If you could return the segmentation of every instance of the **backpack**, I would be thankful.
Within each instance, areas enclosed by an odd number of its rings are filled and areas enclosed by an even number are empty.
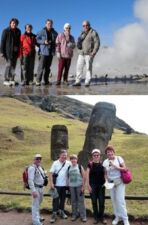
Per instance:
[[[30,166],[26,166],[24,170],[22,175],[24,187],[24,191],[26,189],[30,189],[28,182],[28,170]],[[43,175],[40,170],[39,170],[41,174],[41,176],[42,176],[44,180],[44,184],[42,185],[47,186],[48,182],[48,177],[45,175],[44,177]],[[36,174],[36,170],[35,168],[35,172]],[[42,169],[44,170],[43,166]]]
[[[24,187],[24,191],[26,189],[30,189],[28,182],[28,172],[29,166],[26,166],[24,170],[22,175]]]

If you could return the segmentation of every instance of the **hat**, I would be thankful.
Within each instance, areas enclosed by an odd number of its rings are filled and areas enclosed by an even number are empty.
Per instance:
[[[49,191],[49,195],[54,199],[59,197],[59,195],[56,188],[51,188]]]
[[[34,159],[38,158],[42,158],[41,154],[36,154],[34,157]]]
[[[101,151],[98,149],[93,149],[91,153],[92,154],[96,153],[101,154]]]
[[[71,28],[71,25],[69,23],[65,23],[64,26],[64,30],[67,28]]]

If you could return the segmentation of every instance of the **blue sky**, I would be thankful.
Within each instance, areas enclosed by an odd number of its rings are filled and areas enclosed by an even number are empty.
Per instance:
[[[82,28],[81,24],[84,19],[90,20],[92,27],[96,29],[100,35],[102,45],[112,45],[113,37],[114,32],[119,28],[127,24],[135,21],[136,19],[133,14],[133,8],[134,0],[76,0],[72,1],[68,0],[59,1],[41,0],[43,1],[33,0],[28,0],[24,1],[16,0],[7,0],[1,1],[0,16],[0,35],[5,26],[6,28],[11,17],[17,17],[20,22],[19,26],[23,32],[25,23],[31,23],[34,27],[34,33],[38,32],[44,25],[47,18],[52,18],[54,21],[54,26],[57,31],[61,32],[63,28],[63,24],[66,22],[70,22],[72,26],[72,34],[77,38]]]

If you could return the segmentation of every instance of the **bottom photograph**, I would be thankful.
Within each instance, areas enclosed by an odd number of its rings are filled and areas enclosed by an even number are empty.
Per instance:
[[[68,225],[72,223],[77,224],[107,224],[118,225],[116,224],[133,225],[148,224],[148,194],[147,190],[148,184],[148,156],[147,152],[148,146],[148,130],[147,121],[148,109],[147,104],[148,100],[148,96],[117,96],[111,95],[107,96],[95,95],[55,96],[45,96],[47,97],[16,95],[10,97],[6,96],[0,97],[0,191],[0,225],[46,225],[52,223]]]

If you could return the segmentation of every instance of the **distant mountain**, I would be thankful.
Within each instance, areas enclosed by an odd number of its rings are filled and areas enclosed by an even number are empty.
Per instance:
[[[19,100],[36,106],[41,108],[43,110],[50,112],[60,112],[64,117],[69,118],[78,119],[84,122],[89,122],[90,117],[93,107],[92,105],[84,103],[80,101],[64,96],[50,96],[42,98],[43,97],[37,96],[31,96],[18,95],[20,96],[15,96],[13,97]],[[115,124],[115,128],[123,131],[127,134],[134,133],[138,133],[138,132],[134,130],[131,126],[121,119],[117,117],[116,116]]]

